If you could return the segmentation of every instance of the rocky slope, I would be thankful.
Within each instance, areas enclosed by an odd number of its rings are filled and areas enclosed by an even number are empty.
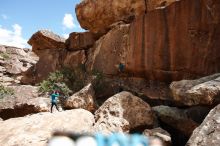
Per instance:
[[[7,120],[1,123],[0,124],[1,133],[0,134],[0,139],[1,145],[10,146],[14,145],[21,146],[27,146],[31,144],[31,145],[36,146],[45,146],[48,141],[50,137],[52,132],[56,130],[60,130],[65,131],[73,130],[76,132],[88,132],[92,129],[91,128],[94,123],[94,116],[89,112],[85,110],[80,109],[76,109],[76,110],[61,112],[53,114],[49,113],[41,113],[30,116],[19,118],[15,118]]]
[[[20,83],[22,76],[23,78],[23,73],[29,69],[31,67],[35,65],[39,58],[30,50],[29,49],[25,49],[8,46],[6,46],[0,45],[0,80],[1,84],[6,85],[15,85]]]

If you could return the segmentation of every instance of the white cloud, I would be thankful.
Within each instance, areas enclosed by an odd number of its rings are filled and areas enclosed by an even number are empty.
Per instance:
[[[16,24],[12,25],[13,30],[9,30],[4,28],[0,25],[0,44],[5,45],[18,47],[23,48],[27,46],[27,40],[25,40],[22,36],[22,28],[19,24]]]
[[[74,19],[72,15],[73,14],[70,14],[66,13],[63,19],[62,25],[63,23],[64,28],[68,28],[71,29],[77,27],[76,24],[75,25],[73,21]]]
[[[4,14],[1,15],[4,20],[8,19],[8,16]]]
[[[65,39],[69,38],[69,34],[62,34],[62,35]]]

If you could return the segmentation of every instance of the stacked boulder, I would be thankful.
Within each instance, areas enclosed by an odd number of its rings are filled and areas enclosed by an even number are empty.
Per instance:
[[[67,48],[65,44],[65,39],[59,36],[48,30],[40,30],[33,35],[28,42],[32,47],[32,51],[38,55],[39,56],[39,60],[36,65],[28,70],[25,74],[25,75],[22,79],[22,83],[27,84],[33,84],[38,83],[47,78],[49,74],[50,73],[60,69],[63,67],[67,67],[72,68],[76,67],[81,64],[85,63],[85,52],[84,50],[78,51],[69,51],[71,50]]]
[[[1,45],[0,48],[0,81],[2,85],[6,86],[10,85],[14,85],[19,84],[23,75],[23,72],[27,71],[30,68],[35,65],[38,60],[38,58],[31,50],[27,49],[18,48],[9,46],[5,46]]]

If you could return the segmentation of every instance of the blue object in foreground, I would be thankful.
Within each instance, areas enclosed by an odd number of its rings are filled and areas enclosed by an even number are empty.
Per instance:
[[[131,135],[127,135],[119,133],[115,133],[109,136],[104,136],[101,134],[97,134],[96,133],[95,138],[97,142],[97,146],[112,146],[116,144],[118,145],[116,146],[146,146],[150,145],[148,143],[148,139],[142,135],[136,134]]]
[[[48,146],[60,146],[63,144],[65,144],[65,146],[149,146],[149,143],[148,138],[142,135],[138,134],[132,134],[114,133],[112,134],[107,136],[100,133],[94,134],[96,135],[84,134],[67,133],[63,132],[56,132],[58,133],[54,133],[53,138],[49,141]]]

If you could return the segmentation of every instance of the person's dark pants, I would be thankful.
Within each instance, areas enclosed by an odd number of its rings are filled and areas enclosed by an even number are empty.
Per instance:
[[[57,104],[58,103],[52,102],[51,105],[51,114],[52,112],[52,111],[54,105],[59,112],[59,110]]]

